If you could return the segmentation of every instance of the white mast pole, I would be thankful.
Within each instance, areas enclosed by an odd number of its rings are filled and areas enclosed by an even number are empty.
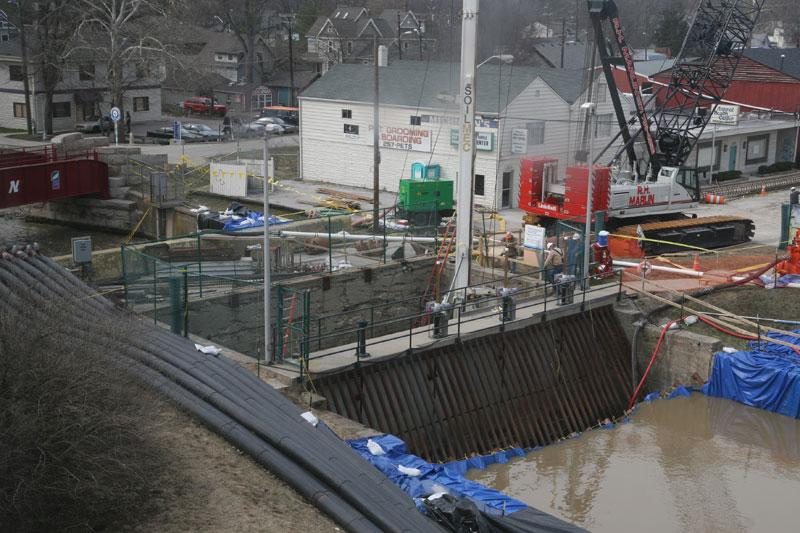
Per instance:
[[[461,71],[459,95],[460,100],[459,169],[457,184],[457,194],[456,257],[453,289],[460,289],[469,286],[469,277],[471,262],[472,228],[472,192],[475,131],[475,93],[477,30],[479,0],[463,0],[462,19]],[[465,297],[464,293],[455,294],[457,300]]]

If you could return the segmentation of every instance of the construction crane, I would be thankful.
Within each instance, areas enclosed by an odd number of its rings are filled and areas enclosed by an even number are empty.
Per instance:
[[[660,102],[651,113],[635,72],[634,53],[625,38],[615,0],[587,0],[600,59],[620,131],[594,160],[595,165],[621,137],[623,145],[608,164],[619,168],[600,167],[595,169],[593,212],[604,210],[616,233],[645,237],[641,245],[648,254],[678,249],[680,244],[711,248],[746,242],[752,238],[754,227],[752,220],[738,217],[685,218],[683,211],[697,206],[700,198],[699,184],[695,170],[683,166],[711,117],[714,106],[721,101],[731,81],[765,0],[701,0],[695,11],[682,47],[674,62],[669,83],[658,92]],[[522,161],[520,207],[527,211],[526,223],[540,223],[586,215],[587,167],[567,167],[566,178],[560,178],[555,167],[557,161],[547,158],[527,158]],[[632,119],[622,106],[613,73],[615,63],[625,67],[636,112]],[[611,54],[604,30],[605,22],[611,27],[610,36],[619,52],[618,56]],[[643,148],[641,157],[637,155],[635,144],[640,137]],[[627,154],[628,164],[619,164],[622,153]]]

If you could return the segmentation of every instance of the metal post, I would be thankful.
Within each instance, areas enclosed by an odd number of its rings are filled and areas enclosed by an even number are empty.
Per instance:
[[[589,151],[589,167],[587,193],[586,217],[584,243],[583,280],[583,287],[584,291],[588,288],[589,282],[589,259],[591,239],[592,200],[593,192],[594,167],[593,144],[595,123],[596,121],[596,104],[588,102],[581,106],[589,110],[590,120]]]
[[[188,325],[189,321],[188,298],[188,270],[183,270],[184,292],[184,313],[183,332],[183,336],[188,338]]]
[[[359,329],[358,334],[358,344],[356,352],[357,360],[358,362],[362,358],[366,358],[371,356],[366,351],[366,329],[369,324],[369,320],[363,318],[356,321]]]
[[[329,237],[328,236],[329,259],[329,273],[332,273],[332,239],[331,220],[331,216],[332,215],[328,214],[328,231]]]
[[[269,133],[265,130],[263,150],[264,154],[264,173],[263,192],[264,214],[264,248],[263,252],[264,274],[264,321],[265,343],[265,360],[271,363],[273,353],[270,310],[271,299],[270,286],[270,260],[269,256],[270,244],[269,221],[269,172],[268,168],[269,154]]]
[[[464,298],[466,298],[466,289],[469,285],[469,278],[471,262],[472,226],[472,192],[474,143],[475,105],[474,83],[476,75],[476,40],[479,0],[464,0],[461,13],[462,21],[462,39],[461,62],[459,156],[459,169],[457,191],[456,260],[453,287],[458,290],[464,288]]]
[[[379,170],[380,162],[379,139],[379,71],[378,60],[379,50],[377,32],[375,32],[373,45],[374,53],[373,61],[374,87],[373,121],[374,125],[373,132],[373,141],[374,145],[373,154],[373,234],[377,235],[379,230]]]

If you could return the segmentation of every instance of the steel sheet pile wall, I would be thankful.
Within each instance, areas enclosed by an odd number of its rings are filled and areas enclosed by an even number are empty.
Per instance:
[[[407,442],[410,452],[432,461],[452,460],[514,446],[533,447],[549,444],[572,433],[593,427],[606,418],[622,415],[630,398],[630,347],[610,305],[502,333],[475,338],[382,362],[362,363],[360,368],[314,380],[317,391],[326,397],[331,410],[384,432],[394,434]]]

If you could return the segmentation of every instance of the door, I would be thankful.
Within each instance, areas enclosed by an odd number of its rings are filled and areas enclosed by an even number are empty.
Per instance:
[[[511,186],[513,171],[509,170],[503,172],[502,177],[501,202],[501,208],[511,207]]]
[[[736,164],[736,160],[737,146],[732,144],[729,148],[729,170],[735,170]]]

